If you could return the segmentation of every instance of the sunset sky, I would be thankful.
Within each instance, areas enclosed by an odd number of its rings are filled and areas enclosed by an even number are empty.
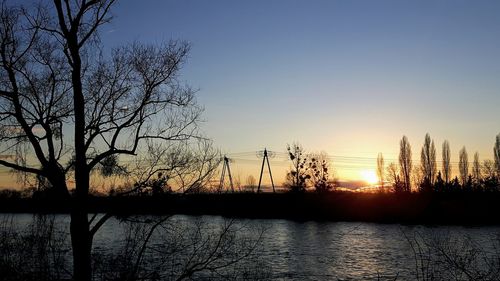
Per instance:
[[[500,1],[283,1],[159,1],[121,2],[115,10],[113,23],[102,31],[104,43],[109,47],[132,41],[162,42],[171,38],[186,40],[192,43],[191,54],[183,72],[186,82],[199,89],[199,101],[205,108],[203,129],[224,152],[233,153],[254,151],[266,148],[284,153],[286,144],[297,140],[309,151],[324,150],[332,156],[376,157],[380,151],[388,158],[397,158],[400,136],[407,135],[413,147],[414,159],[418,159],[424,136],[428,132],[437,144],[439,156],[441,144],[446,138],[450,141],[454,160],[458,159],[458,150],[465,144],[471,156],[477,150],[482,159],[491,158],[494,138],[500,131],[498,110],[500,99]],[[355,177],[357,173],[343,171],[346,177]]]
[[[113,11],[114,21],[101,30],[103,45],[108,48],[135,41],[159,43],[172,38],[190,41],[192,49],[181,78],[198,90],[198,100],[205,108],[203,130],[223,152],[235,154],[260,150],[264,147],[283,154],[287,143],[300,142],[307,151],[325,151],[334,158],[340,156],[375,158],[380,151],[387,158],[386,163],[397,158],[400,137],[407,135],[412,145],[415,160],[418,160],[425,134],[429,133],[436,143],[440,159],[442,141],[450,140],[453,161],[457,161],[459,148],[466,145],[471,160],[474,152],[478,150],[482,159],[492,159],[492,148],[495,136],[500,132],[500,1],[280,1],[180,1],[120,1]],[[343,169],[341,164],[337,169],[340,178],[357,178],[362,170]],[[255,172],[249,172],[257,176],[260,167],[256,157],[247,157]],[[234,168],[243,173],[243,166]],[[279,182],[284,175],[277,175]]]

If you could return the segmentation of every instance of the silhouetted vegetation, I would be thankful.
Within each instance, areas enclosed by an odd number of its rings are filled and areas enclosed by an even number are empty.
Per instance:
[[[415,280],[468,280],[472,281],[477,280],[497,280],[500,273],[500,240],[498,237],[493,241],[491,241],[493,245],[487,249],[484,245],[481,245],[471,237],[467,236],[456,237],[449,234],[442,237],[436,235],[429,237],[425,237],[416,231],[412,233],[403,233],[411,248],[414,256],[415,266]]]
[[[63,280],[69,277],[68,272],[67,259],[70,248],[67,242],[67,237],[56,224],[53,216],[47,215],[34,215],[32,221],[27,225],[23,227],[18,226],[13,217],[9,216],[3,217],[0,221],[0,274],[2,280]]]
[[[434,183],[437,171],[436,156],[436,151],[434,143],[431,139],[429,134],[426,134],[423,146],[421,152],[421,172],[423,175],[423,180],[421,184],[421,190],[426,191],[431,188]]]
[[[114,233],[98,243],[110,243],[115,245],[103,244],[93,250],[91,258],[93,267],[92,280],[183,280],[223,278],[227,280],[235,280],[241,278],[248,280],[264,280],[269,273],[267,266],[257,261],[261,238],[264,233],[262,229],[250,229],[244,225],[237,224],[232,220],[223,220],[219,223],[208,225],[202,220],[192,223],[173,219],[169,216],[127,216],[115,221]],[[69,280],[73,278],[70,260],[71,250],[65,225],[64,217],[51,215],[34,215],[28,225],[21,225],[11,216],[4,216],[0,223],[0,279],[8,281],[33,280],[47,281],[52,280]]]
[[[443,143],[442,148],[442,172],[445,183],[449,183],[451,176],[451,171],[450,156],[450,150],[449,143],[446,139]]]
[[[385,171],[385,170],[383,154],[381,153],[379,153],[377,157],[377,175],[379,179],[380,187],[381,190],[384,190]]]
[[[411,146],[406,136],[403,136],[400,142],[400,147],[399,160],[401,177],[400,178],[402,182],[402,191],[398,187],[395,191],[411,192],[411,184],[412,162],[412,155]]]
[[[313,154],[309,156],[310,160],[308,163],[311,175],[310,181],[312,185],[317,192],[326,192],[332,190],[334,187],[334,183],[330,179],[330,173],[332,169],[329,164],[328,155],[325,153],[320,153],[318,154]]]
[[[465,147],[464,147],[460,150],[459,159],[459,174],[460,182],[464,187],[467,183],[467,182],[469,175],[469,168],[468,155],[467,151]]]
[[[500,192],[500,174],[498,168],[498,159],[497,154],[500,134],[496,137],[496,141],[494,145],[494,161],[490,160],[485,160],[481,163],[478,152],[475,153],[473,163],[469,162],[469,158],[465,146],[459,151],[457,168],[458,174],[453,179],[451,173],[452,167],[450,156],[449,141],[444,141],[442,148],[442,170],[438,171],[436,161],[436,153],[433,142],[427,133],[424,143],[421,154],[420,170],[414,171],[412,176],[414,180],[414,188],[407,186],[404,179],[407,175],[407,167],[412,165],[408,158],[408,152],[411,151],[409,143],[406,137],[401,140],[400,157],[400,166],[391,163],[387,170],[387,176],[395,192],[411,192],[409,191],[422,192],[496,192]]]
[[[305,192],[309,186],[318,192],[326,192],[332,190],[335,186],[334,182],[330,177],[332,169],[330,167],[328,156],[326,153],[306,154],[302,146],[298,143],[294,143],[293,145],[287,145],[288,159],[292,162],[292,168],[287,174],[285,185],[291,192]]]
[[[495,215],[500,212],[500,192],[434,192],[394,193],[390,192],[378,193],[360,193],[344,191],[333,191],[329,192],[277,193],[220,193],[184,194],[167,194],[160,196],[89,197],[89,213],[108,213],[114,216],[142,214],[170,215],[175,214],[198,215],[220,215],[230,217],[261,218],[273,218],[303,220],[360,221],[395,223],[428,223],[451,224],[500,224],[500,216]],[[21,213],[69,213],[71,209],[71,201],[60,201],[23,198],[17,199],[0,200],[0,212]],[[99,221],[101,215],[91,221]]]
[[[287,174],[287,182],[286,184],[291,192],[302,192],[306,190],[306,182],[311,176],[309,172],[308,160],[305,154],[303,147],[299,143],[295,143],[290,146],[289,144],[287,147],[289,158],[292,163],[292,168]]]
[[[187,58],[190,48],[189,43],[173,40],[157,45],[134,43],[103,52],[99,36],[100,28],[110,22],[115,0],[91,1],[65,1],[55,0],[51,3],[44,2],[20,4],[2,2],[0,13],[0,120],[2,153],[7,153],[15,157],[0,159],[0,165],[16,171],[27,180],[38,180],[49,197],[72,200],[70,229],[75,280],[90,280],[92,242],[95,234],[109,216],[104,216],[93,224],[89,221],[88,198],[91,193],[91,179],[96,171],[105,176],[125,172],[118,163],[120,156],[135,159],[148,156],[151,152],[162,152],[162,161],[180,160],[177,148],[195,140],[200,140],[197,128],[202,108],[197,105],[193,89],[178,80],[180,71]],[[172,176],[162,169],[181,174],[184,181],[190,180],[189,190],[201,189],[208,169],[189,164],[163,167],[153,173],[145,167],[140,168],[151,177],[143,180],[155,195],[169,190],[164,182]],[[201,174],[185,173],[183,169],[196,169]],[[70,180],[75,184],[73,192],[68,184]],[[137,190],[143,188],[138,180]],[[149,165],[155,170],[157,165]]]

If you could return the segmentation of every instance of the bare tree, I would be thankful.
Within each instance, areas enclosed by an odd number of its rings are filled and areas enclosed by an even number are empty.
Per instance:
[[[494,160],[496,172],[496,175],[499,179],[500,177],[500,135],[499,133],[496,137],[496,140],[494,146]]]
[[[459,157],[459,171],[461,183],[464,187],[467,183],[469,174],[468,169],[469,169],[468,156],[465,146],[460,150]]]
[[[244,225],[238,225],[232,220],[225,220],[218,228],[204,234],[202,231],[202,225],[198,225],[197,228],[185,230],[181,229],[177,231],[178,239],[169,239],[155,248],[158,253],[165,255],[170,255],[171,264],[179,264],[179,260],[182,266],[176,266],[171,270],[177,275],[175,280],[192,280],[194,276],[198,276],[202,279],[227,279],[231,280],[242,279],[252,279],[259,280],[263,278],[262,271],[264,264],[258,261],[259,258],[257,248],[264,234],[263,230],[255,231]],[[244,267],[251,267],[247,269],[239,268],[243,271],[251,271],[251,276],[245,276],[244,272],[232,272],[227,269],[233,269],[239,264]],[[172,254],[172,248],[177,251]],[[176,245],[170,242],[169,241],[177,242]],[[245,231],[249,236],[244,236]],[[244,260],[246,264],[240,262]]]
[[[144,157],[138,158],[128,167],[132,188],[126,191],[126,193],[142,193],[147,192],[151,187],[152,180],[157,175],[161,173],[165,178],[168,185],[173,191],[187,193],[193,193],[204,191],[215,174],[222,158],[220,152],[214,148],[212,142],[206,139],[196,138],[196,139],[177,142],[166,146],[162,143],[150,142]]]
[[[411,192],[411,181],[412,161],[412,157],[411,146],[406,136],[403,136],[403,137],[400,142],[400,147],[399,160],[401,177],[403,182],[405,192]]]
[[[0,159],[0,165],[47,179],[55,195],[64,198],[70,197],[67,181],[69,176],[74,177],[75,189],[71,212],[70,228],[75,280],[91,280],[91,253],[93,236],[109,216],[89,221],[87,208],[91,174],[104,161],[116,155],[140,156],[146,142],[164,143],[167,147],[172,141],[186,141],[196,134],[197,123],[202,109],[196,105],[193,91],[179,82],[178,75],[189,51],[189,44],[182,42],[174,41],[158,46],[135,44],[113,50],[109,57],[100,54],[98,30],[112,19],[109,14],[115,0],[92,1],[68,1],[54,0],[52,8],[42,3],[31,10],[1,5],[0,30],[0,117],[2,153],[15,154],[15,160]]]
[[[420,232],[406,233],[403,230],[403,235],[407,241],[414,255],[415,273],[416,273],[415,280],[496,280],[500,270],[500,265],[498,261],[500,255],[498,238],[491,240],[489,245],[486,246],[475,239],[467,235],[451,235],[454,233],[448,233],[444,235],[436,233],[429,235]]]
[[[474,158],[472,170],[472,175],[473,179],[477,182],[481,179],[481,166],[479,158],[479,154],[477,151],[474,155]]]
[[[245,190],[250,190],[248,191],[254,192],[256,187],[256,180],[254,176],[253,175],[249,175],[246,180]]]
[[[425,182],[431,185],[434,183],[434,180],[437,173],[436,156],[436,151],[434,143],[431,139],[429,134],[427,133],[425,137],[424,144],[421,151],[421,170],[423,174]]]
[[[29,217],[20,225],[13,217],[3,216],[0,221],[0,266],[1,279],[6,281],[25,280],[63,280],[69,278],[68,269],[68,256],[69,251],[66,234],[60,226],[60,221],[58,221],[54,215],[40,214],[34,214],[30,221]]]
[[[323,192],[330,191],[334,186],[330,178],[332,175],[332,170],[330,166],[330,163],[328,155],[326,152],[322,152],[309,155],[310,162],[309,163],[309,167],[310,177],[309,181],[314,188],[318,192]]]
[[[421,168],[422,167],[414,166],[413,169],[411,176],[411,181],[413,186],[417,187],[421,191],[427,190],[431,187],[426,178]]]
[[[442,148],[442,166],[444,179],[445,183],[449,183],[451,178],[451,173],[450,154],[450,148],[449,143],[446,139],[443,143]]]
[[[269,271],[265,264],[259,261],[259,255],[262,245],[261,240],[265,234],[263,228],[229,220],[213,218],[209,219],[162,216],[129,216],[120,218],[114,226],[114,235],[101,237],[99,249],[94,249],[92,256],[94,280],[190,280],[194,279],[259,280],[267,279]],[[0,270],[3,280],[71,280],[68,261],[71,252],[66,241],[68,236],[63,226],[65,221],[61,221],[52,215],[44,215],[36,214],[31,221],[26,221],[20,225],[14,224],[13,218],[0,218]]]
[[[384,177],[385,171],[384,162],[384,158],[382,154],[383,153],[379,153],[377,157],[377,175],[379,179],[380,183],[380,187],[383,191],[384,187]]]
[[[496,174],[495,164],[494,161],[487,159],[489,160],[484,160],[482,166],[482,174],[486,177],[490,179],[491,179],[495,178]]]
[[[391,162],[388,166],[387,169],[387,177],[388,179],[392,184],[395,192],[402,192],[404,188],[404,187],[400,179],[398,168],[396,164]]]
[[[67,152],[62,134],[62,127],[73,116],[71,100],[69,96],[71,85],[68,81],[69,68],[61,57],[56,45],[48,38],[43,37],[39,29],[31,28],[29,19],[36,22],[45,20],[41,16],[28,18],[21,7],[9,7],[2,1],[1,11],[0,40],[0,128],[0,135],[2,154],[11,154],[16,156],[9,159],[1,159],[0,164],[6,167],[46,179],[50,182],[52,192],[61,196],[68,196],[63,168],[59,163]],[[30,152],[39,164],[28,163]]]
[[[397,176],[398,178],[399,173],[396,163],[390,162],[387,168],[386,174],[387,172],[387,177],[389,181],[390,182],[394,184],[396,181]]]
[[[290,147],[290,145],[287,146],[288,156],[292,163],[292,168],[287,174],[287,184],[292,191],[305,191],[306,187],[306,181],[311,178],[308,170],[309,166],[307,164],[307,157],[302,146],[298,143],[293,143]]]

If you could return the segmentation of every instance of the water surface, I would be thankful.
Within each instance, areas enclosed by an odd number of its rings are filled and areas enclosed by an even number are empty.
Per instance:
[[[359,280],[363,279],[378,280],[415,280],[418,266],[415,246],[423,246],[426,241],[446,241],[459,248],[466,239],[484,250],[483,255],[494,252],[500,230],[498,226],[467,227],[461,226],[433,226],[340,222],[300,222],[285,220],[237,219],[233,222],[237,227],[236,239],[257,239],[259,234],[263,231],[256,253],[260,268],[267,271],[271,280]],[[97,233],[94,244],[95,251],[111,252],[122,245],[126,225],[117,219],[110,219]],[[169,219],[169,224],[173,227],[181,226],[187,228],[202,225],[201,230],[212,233],[228,220],[214,215],[198,217],[177,215]],[[19,226],[30,224],[33,218],[32,214],[11,215]],[[62,229],[67,229],[69,218],[63,215],[56,216],[57,225]],[[178,232],[176,237],[153,237],[151,244],[165,243],[169,239],[182,239]],[[255,263],[255,259],[242,262]]]

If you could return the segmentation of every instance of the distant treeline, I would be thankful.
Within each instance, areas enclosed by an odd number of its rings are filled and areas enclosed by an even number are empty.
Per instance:
[[[485,192],[500,191],[500,134],[496,136],[496,140],[493,149],[494,155],[494,160],[486,160],[480,163],[479,152],[475,152],[472,163],[469,158],[465,145],[459,152],[458,174],[453,177],[450,147],[449,143],[446,139],[442,144],[441,159],[441,166],[438,171],[436,148],[435,143],[427,133],[421,150],[420,165],[413,166],[411,145],[405,135],[400,141],[399,164],[391,163],[385,168],[383,155],[380,153],[377,159],[377,172],[380,182],[381,188],[384,188],[384,184],[389,184],[389,189],[395,192],[461,192],[466,191]]]
[[[451,162],[450,143],[446,139],[441,146],[441,154],[439,162],[435,143],[427,133],[420,152],[420,160],[412,159],[412,147],[407,137],[403,136],[400,141],[398,162],[386,164],[382,153],[378,153],[376,170],[379,182],[372,191],[403,193],[420,192],[496,192],[500,191],[500,134],[497,135],[493,147],[493,160],[486,160],[480,161],[479,153],[475,152],[471,162],[466,148],[459,149],[459,162]],[[213,187],[209,184],[216,175],[216,170],[220,161],[215,161],[216,157],[211,153],[208,161],[211,165],[201,165],[201,167],[211,167],[205,171],[198,170],[198,165],[191,165],[193,171],[186,169],[182,170],[182,188],[172,188],[170,183],[174,178],[168,173],[159,172],[155,169],[147,174],[146,179],[138,180],[132,185],[125,185],[117,187],[112,187],[105,193],[95,192],[94,196],[151,196],[155,197],[172,193],[223,193],[222,185]],[[306,153],[303,147],[298,142],[287,146],[287,157],[290,161],[291,167],[286,174],[286,179],[283,184],[284,190],[294,193],[313,192],[323,193],[336,190],[339,186],[339,182],[334,176],[329,157],[326,153]],[[54,198],[52,186],[44,181],[38,181],[38,185],[20,190],[10,189],[0,190],[0,198]],[[231,191],[258,192],[254,178],[250,175],[245,186],[239,186]],[[452,168],[458,168],[458,173],[452,174]]]
[[[407,137],[403,136],[400,142],[400,147],[398,163],[391,162],[386,167],[382,152],[378,154],[377,161],[378,190],[385,192],[407,193],[414,192],[461,192],[466,191],[485,192],[500,191],[500,133],[496,138],[493,149],[494,155],[493,160],[480,161],[478,151],[473,155],[473,162],[469,160],[468,152],[464,146],[459,152],[458,173],[453,177],[450,146],[447,140],[442,143],[440,167],[438,165],[436,146],[430,135],[426,133],[421,151],[419,162],[412,159],[412,148]],[[322,192],[334,190],[338,185],[332,174],[328,155],[321,153],[306,154],[301,144],[295,143],[287,147],[289,160],[293,163],[287,174],[285,185],[291,192],[303,192],[307,190]]]

